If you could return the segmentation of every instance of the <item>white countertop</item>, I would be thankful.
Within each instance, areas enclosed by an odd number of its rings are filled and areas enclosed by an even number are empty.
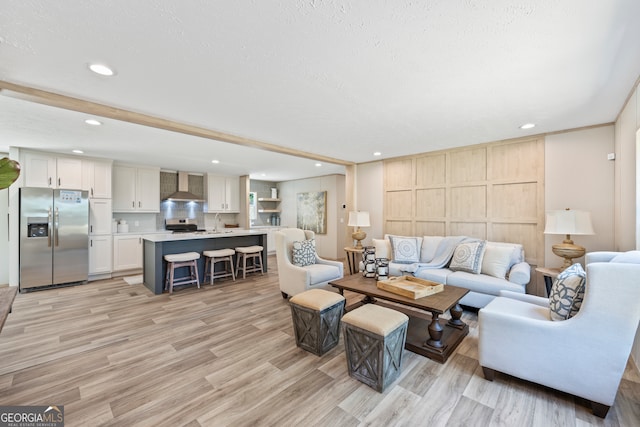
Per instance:
[[[261,235],[268,234],[265,230],[225,229],[217,232],[209,231],[204,232],[182,233],[178,233],[174,234],[170,233],[156,234],[151,234],[143,236],[143,239],[152,242],[164,242],[173,241],[192,240],[201,239],[220,238],[238,236]]]

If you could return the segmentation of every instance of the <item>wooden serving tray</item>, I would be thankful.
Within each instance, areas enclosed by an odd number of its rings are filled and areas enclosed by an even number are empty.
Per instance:
[[[386,280],[377,281],[377,288],[410,298],[417,299],[437,293],[444,290],[444,286],[445,285],[412,276],[404,275],[405,276],[392,277]]]

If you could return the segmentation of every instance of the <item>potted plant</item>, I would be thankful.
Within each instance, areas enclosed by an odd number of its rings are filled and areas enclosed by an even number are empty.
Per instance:
[[[4,189],[9,187],[12,183],[16,181],[20,174],[20,166],[18,162],[5,157],[0,160],[0,189]]]

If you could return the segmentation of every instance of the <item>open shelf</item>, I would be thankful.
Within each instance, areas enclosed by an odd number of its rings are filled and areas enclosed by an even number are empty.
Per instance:
[[[262,197],[258,198],[258,201],[265,202],[278,202],[282,201],[278,198],[265,198]]]
[[[261,213],[279,213],[282,212],[278,209],[258,209],[258,212]]]

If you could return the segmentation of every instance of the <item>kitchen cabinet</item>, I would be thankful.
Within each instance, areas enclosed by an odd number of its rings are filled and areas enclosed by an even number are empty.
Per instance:
[[[90,242],[89,249],[89,275],[109,273],[112,271],[112,237],[109,233],[109,235],[90,236],[89,241]]]
[[[113,166],[113,186],[112,190],[113,196],[113,212],[151,212],[156,213],[160,212],[160,168],[146,168],[118,165]]]
[[[82,189],[89,191],[89,198],[101,198],[110,199],[112,196],[112,163],[109,161],[103,161],[86,159],[82,159]]]
[[[112,231],[112,203],[111,199],[89,199],[89,233],[92,235],[111,235]]]
[[[82,189],[82,160],[78,158],[67,157],[51,155],[47,153],[33,152],[25,152],[23,161],[26,187],[62,188],[63,189]]]
[[[135,234],[128,234],[124,235],[113,235],[113,271],[118,271],[134,269],[141,269],[143,265],[143,255],[142,236]]]
[[[240,202],[239,177],[219,176],[208,174],[206,182],[207,204],[207,212],[213,213],[218,212],[239,212],[240,208]]]

